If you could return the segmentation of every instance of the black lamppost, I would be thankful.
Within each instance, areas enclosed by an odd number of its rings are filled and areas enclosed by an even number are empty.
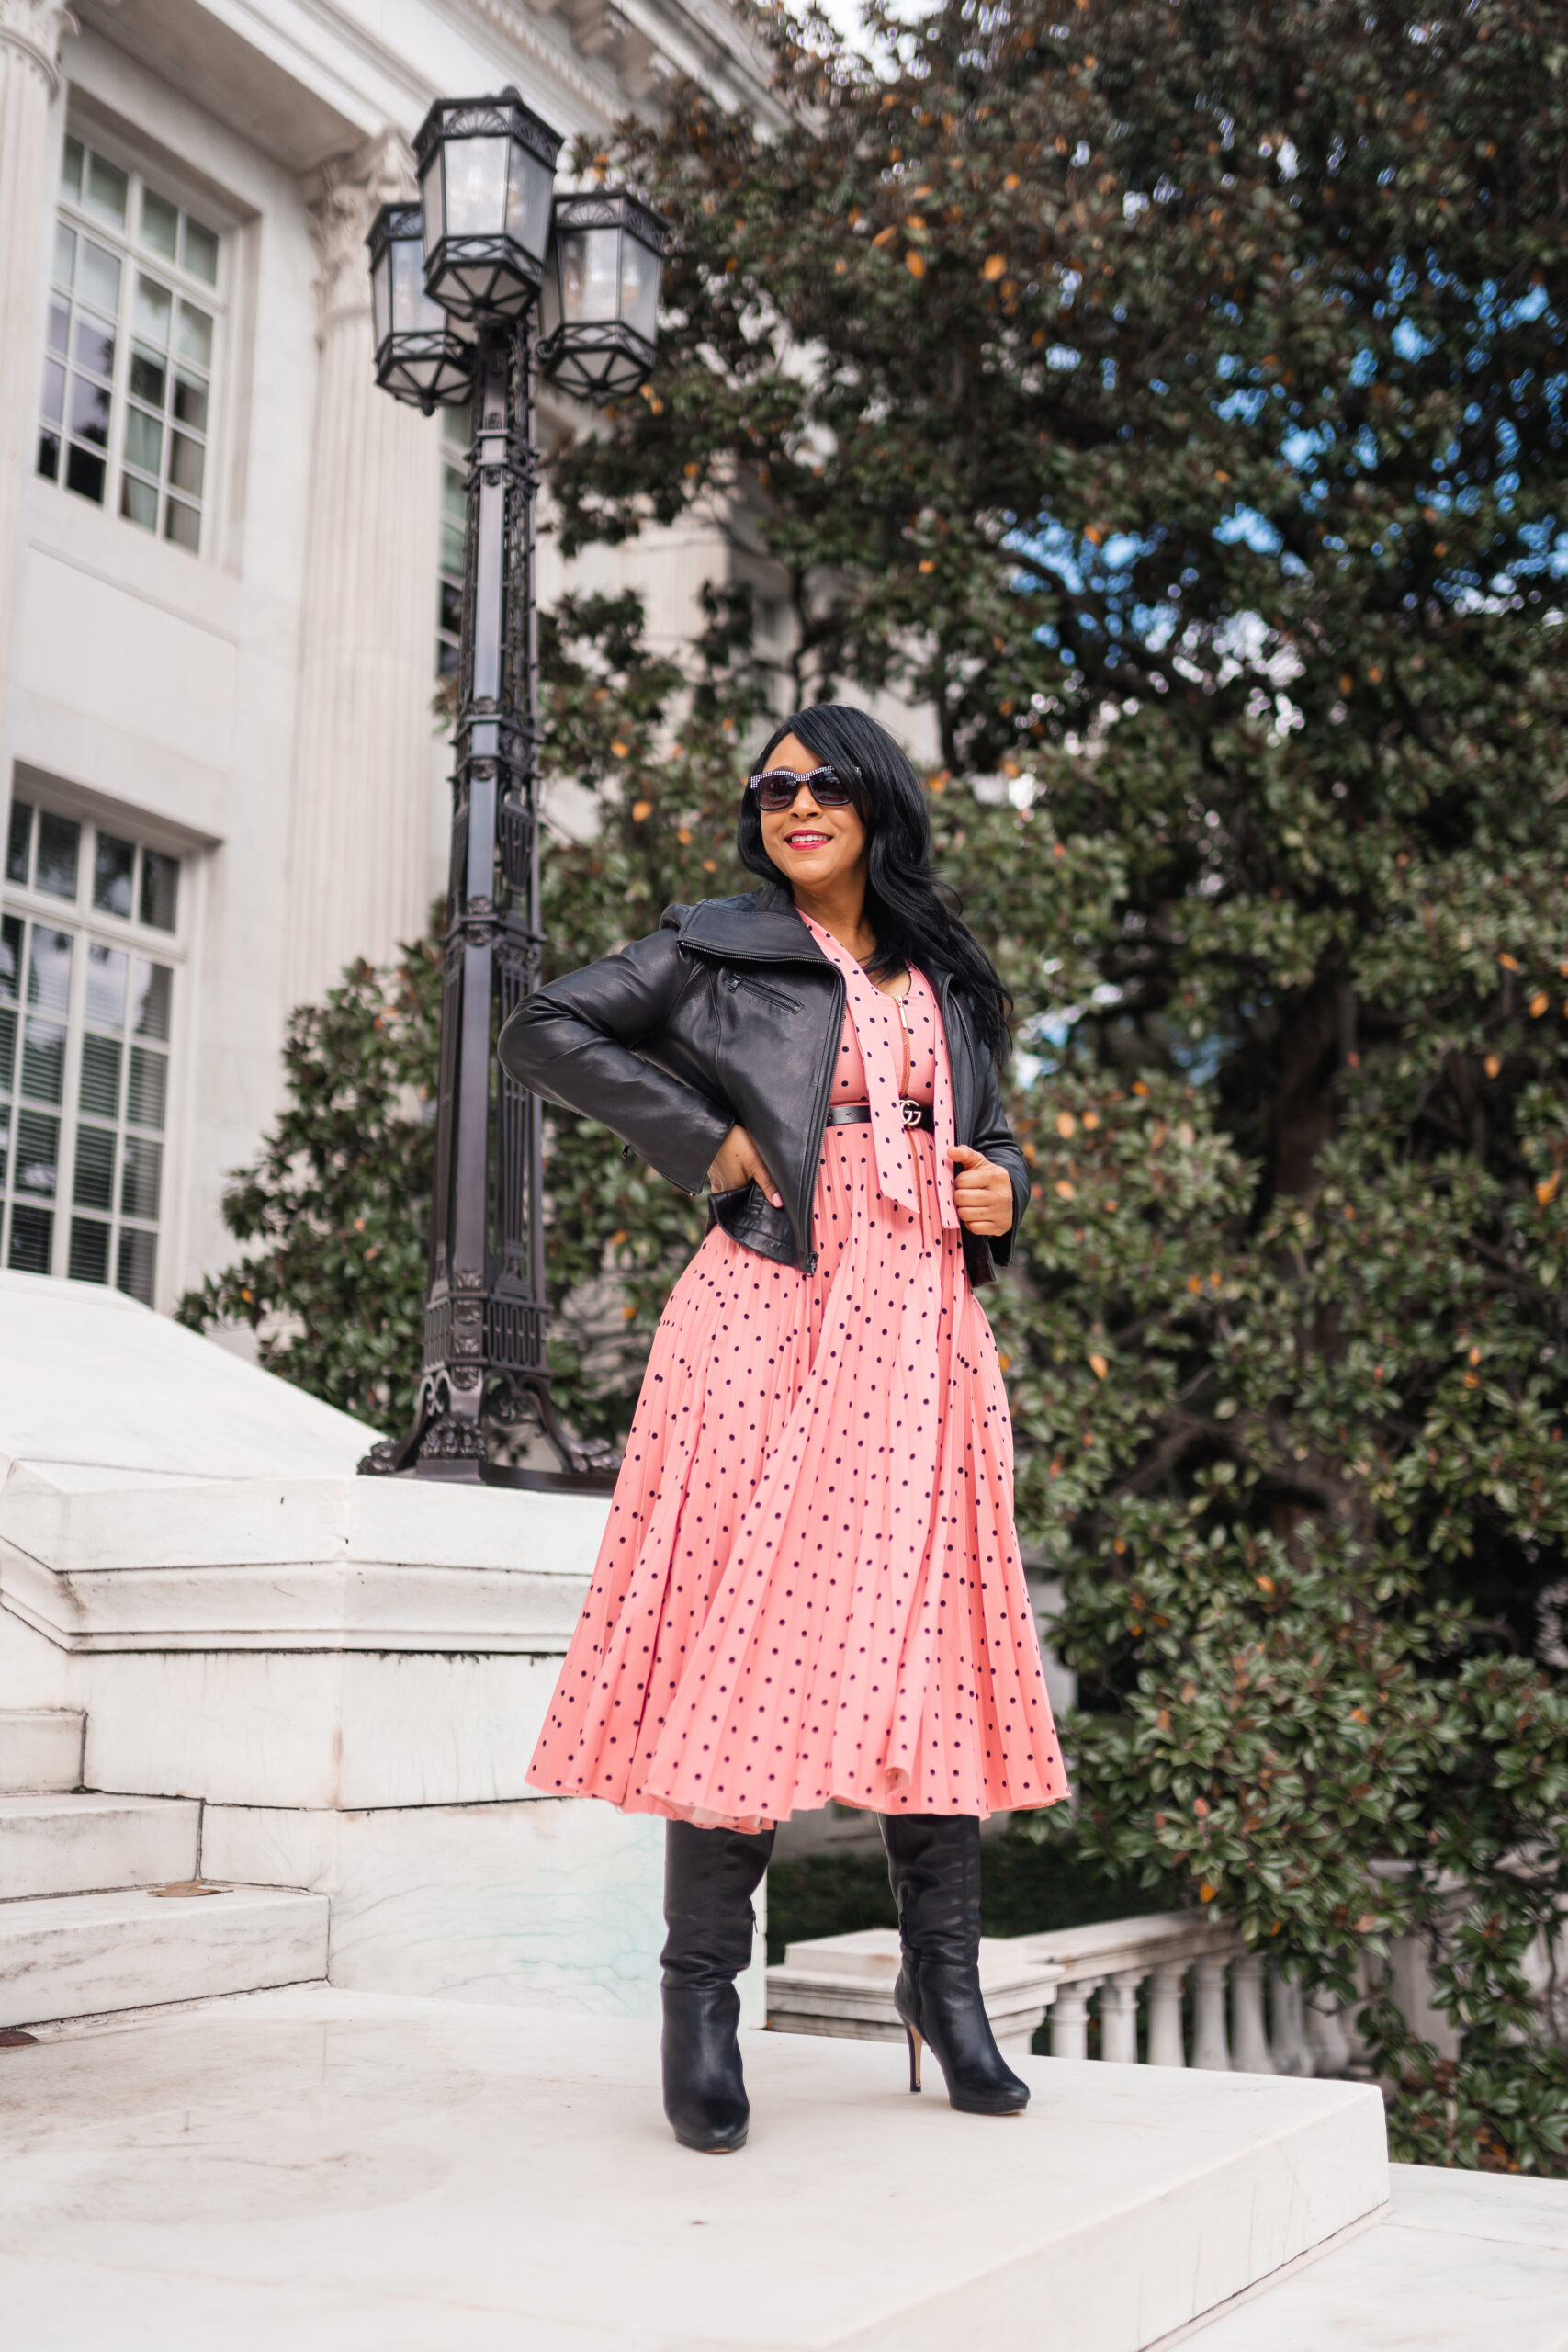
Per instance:
[[[637,389],[652,365],[664,223],[624,192],[551,198],[559,139],[510,88],[493,97],[436,102],[414,141],[422,203],[382,207],[369,235],[378,384],[423,410],[472,400],[447,921],[445,937],[435,1166],[422,1381],[413,1422],[402,1437],[374,1447],[361,1469],[522,1485],[608,1484],[608,1449],[568,1440],[552,1408],[546,1347],[540,1102],[499,1069],[493,1047],[502,1022],[539,980],[538,744],[534,373],[538,364],[568,390],[597,401]],[[515,1424],[532,1418],[550,1439],[562,1466],[558,1473],[510,1470],[489,1461],[485,1423]]]

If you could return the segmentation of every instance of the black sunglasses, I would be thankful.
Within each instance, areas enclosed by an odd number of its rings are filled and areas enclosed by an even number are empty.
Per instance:
[[[791,809],[803,785],[809,788],[813,798],[820,808],[852,806],[855,787],[830,765],[821,765],[806,774],[782,768],[750,775],[745,788],[755,793],[761,808],[772,814]]]

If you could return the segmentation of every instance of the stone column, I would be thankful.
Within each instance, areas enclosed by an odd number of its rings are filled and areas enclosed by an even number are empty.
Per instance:
[[[57,160],[51,134],[51,107],[60,85],[60,44],[76,24],[61,0],[0,0],[0,752],[8,746],[6,714],[27,481],[34,460],[39,394],[40,340],[39,331],[47,272],[46,220]],[[9,800],[8,753],[0,768],[0,812]]]
[[[1226,1985],[1228,1956],[1206,1955],[1197,1960],[1192,1968],[1193,2008],[1191,2066],[1199,2070],[1229,2071],[1232,2064],[1226,2037]]]
[[[1102,2062],[1131,2064],[1137,2060],[1137,1994],[1144,1972],[1134,1972],[1109,1978],[1100,1989],[1100,2055]]]
[[[1265,1966],[1262,1955],[1255,1951],[1239,1953],[1233,1962],[1231,1973],[1232,2016],[1232,2064],[1236,2072],[1270,2075],[1275,2069],[1267,2037],[1264,2014]]]
[[[1186,2066],[1183,2030],[1183,1987],[1188,1967],[1185,1962],[1157,1965],[1149,1976],[1147,2061],[1151,2066]]]
[[[321,264],[318,373],[302,616],[298,727],[292,791],[285,978],[288,1005],[317,999],[356,956],[387,962],[400,942],[422,934],[431,894],[430,791],[437,606],[440,460],[439,426],[376,386],[366,234],[378,205],[415,194],[412,158],[400,134],[389,130],[326,165],[315,179],[309,217]]]
[[[1050,2012],[1050,2056],[1082,2061],[1088,2058],[1088,2002],[1101,1980],[1092,1977],[1061,1984]]]
[[[1270,1971],[1271,2052],[1274,2072],[1282,2075],[1306,2077],[1314,2074],[1314,2061],[1305,2030],[1303,1995],[1300,1985],[1287,1968],[1277,1964]]]

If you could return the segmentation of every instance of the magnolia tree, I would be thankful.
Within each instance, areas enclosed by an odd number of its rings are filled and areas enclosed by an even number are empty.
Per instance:
[[[566,549],[626,536],[714,493],[742,499],[792,606],[797,697],[894,689],[942,749],[929,787],[940,861],[1018,997],[1012,1110],[1037,1180],[1018,1266],[989,1297],[1012,1394],[1025,1538],[1060,1573],[1083,1706],[1068,1728],[1079,1803],[1043,1827],[1171,1902],[1212,1903],[1323,1997],[1351,1998],[1404,2154],[1427,2161],[1561,2169],[1568,2144],[1568,2064],[1555,1967],[1567,1895],[1568,1695],[1555,1598],[1567,1576],[1568,772],[1562,625],[1568,63],[1554,12],[1529,5],[1012,0],[868,25],[866,62],[817,23],[772,18],[781,118],[763,134],[688,86],[613,155],[673,222],[669,332],[648,391],[558,457],[553,479]],[[739,746],[757,707],[739,615],[716,613],[696,695],[647,656],[628,606],[572,607],[552,647],[553,762],[601,791],[601,832],[547,857],[551,953],[563,968],[652,925],[664,900],[728,888]],[[380,1094],[402,1049],[428,1057],[433,997],[419,957],[385,995],[363,974],[294,1034],[312,1141],[290,1130],[233,1193],[235,1230],[262,1243],[192,1314],[293,1312],[279,1363],[383,1421],[405,1404],[418,1304],[406,1209],[333,1094],[348,1027]],[[561,1344],[563,1402],[587,1428],[624,1430],[652,1318],[695,1229],[693,1211],[593,1128],[558,1120],[549,1172],[561,1293],[614,1273],[623,1331]],[[1389,1995],[1395,1938],[1425,1944],[1450,2055],[1419,2039]]]

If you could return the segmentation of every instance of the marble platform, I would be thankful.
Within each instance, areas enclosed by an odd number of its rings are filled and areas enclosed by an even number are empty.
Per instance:
[[[964,2118],[931,2092],[909,2098],[900,2052],[875,2045],[751,2033],[743,2041],[755,2117],[750,2147],[733,2159],[702,2158],[676,2146],[659,2111],[657,2034],[644,2026],[304,1989],[0,2052],[0,2299],[7,2352],[944,2352],[971,2340],[1010,2352],[1142,2352],[1382,2211],[1388,2192],[1381,2100],[1364,2087],[1026,2059],[1035,2100],[1021,2120]]]

